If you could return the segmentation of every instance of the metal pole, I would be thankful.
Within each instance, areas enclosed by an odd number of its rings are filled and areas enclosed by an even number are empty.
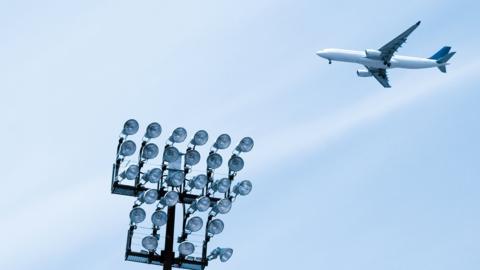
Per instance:
[[[176,212],[175,206],[172,206],[168,208],[168,216],[166,229],[165,244],[165,248],[163,252],[164,258],[164,265],[163,269],[166,270],[171,270],[174,260],[173,244],[174,240],[174,236],[175,214],[175,210]]]

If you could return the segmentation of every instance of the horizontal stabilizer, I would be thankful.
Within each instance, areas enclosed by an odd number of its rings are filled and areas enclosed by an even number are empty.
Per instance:
[[[451,52],[439,59],[437,61],[438,64],[441,64],[438,68],[441,72],[446,73],[446,65],[449,63],[447,63],[450,59],[456,52]]]

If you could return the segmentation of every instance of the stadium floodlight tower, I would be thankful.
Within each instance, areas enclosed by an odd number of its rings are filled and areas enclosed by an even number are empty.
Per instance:
[[[235,148],[228,162],[228,173],[218,178],[216,171],[224,162],[218,151],[228,149],[232,141],[229,135],[223,134],[218,137],[211,148],[206,159],[206,173],[195,174],[193,168],[201,161],[200,153],[198,148],[206,144],[209,136],[205,130],[197,131],[189,142],[184,153],[176,147],[187,139],[187,132],[183,127],[175,128],[167,140],[162,153],[157,145],[152,141],[160,136],[162,129],[159,123],[151,123],[147,127],[139,148],[130,137],[138,133],[139,125],[136,120],[132,119],[125,122],[119,139],[112,174],[111,193],[135,197],[130,214],[130,222],[127,238],[125,260],[129,261],[163,266],[163,270],[169,270],[173,267],[196,270],[203,270],[211,260],[218,258],[222,263],[228,261],[233,253],[233,249],[224,247],[216,247],[208,253],[208,244],[213,237],[223,232],[225,224],[218,216],[229,213],[237,196],[247,196],[252,189],[252,184],[249,180],[235,181],[237,174],[244,166],[244,160],[239,156],[252,150],[254,143],[250,137],[243,138]],[[183,212],[182,224],[175,224],[175,217],[177,210]],[[150,225],[143,225],[150,211]],[[175,227],[181,231],[175,242]],[[163,246],[159,240],[164,240]],[[196,251],[196,246],[201,248]]]

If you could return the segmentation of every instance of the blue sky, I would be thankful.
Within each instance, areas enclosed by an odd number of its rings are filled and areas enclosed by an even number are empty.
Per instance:
[[[208,269],[327,269],[410,270],[477,269],[480,264],[479,175],[480,99],[478,73],[480,69],[477,4],[471,1],[403,1],[394,4],[386,1],[244,1],[237,3],[229,1],[95,1],[0,1],[0,76],[3,154],[1,158],[3,194],[0,198],[3,213],[0,224],[2,234],[0,269],[153,269],[153,266],[123,262],[123,254],[131,199],[109,194],[109,180],[117,136],[124,121],[132,117],[138,119],[143,128],[152,121],[160,122],[165,131],[159,145],[176,126],[184,126],[191,134],[198,129],[207,129],[212,138],[226,131],[236,141],[248,134],[256,140],[255,149],[245,156],[246,166],[239,177],[252,180],[255,188],[251,195],[237,202],[231,214],[225,216],[226,230],[211,244],[233,247],[236,253],[226,265],[214,261]],[[355,65],[336,63],[329,65],[314,54],[318,49],[332,47],[352,49],[378,48],[418,20],[423,21],[399,53],[428,57],[446,44],[458,51],[444,75],[437,70],[392,70],[389,75],[393,89],[384,90],[373,78],[357,78]]]

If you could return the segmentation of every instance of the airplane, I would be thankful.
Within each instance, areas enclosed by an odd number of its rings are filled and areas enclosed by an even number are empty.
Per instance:
[[[356,74],[360,77],[369,77],[373,76],[384,88],[391,88],[387,74],[387,70],[393,68],[417,69],[437,67],[441,72],[446,73],[446,66],[451,57],[457,52],[450,52],[451,47],[445,46],[432,56],[428,58],[413,57],[409,56],[394,55],[397,51],[406,41],[408,36],[420,25],[421,21],[419,21],[404,32],[377,50],[371,49],[367,49],[364,51],[358,51],[338,49],[324,49],[317,52],[317,55],[328,60],[329,64],[335,61],[354,63],[363,65],[366,69],[358,69]]]

